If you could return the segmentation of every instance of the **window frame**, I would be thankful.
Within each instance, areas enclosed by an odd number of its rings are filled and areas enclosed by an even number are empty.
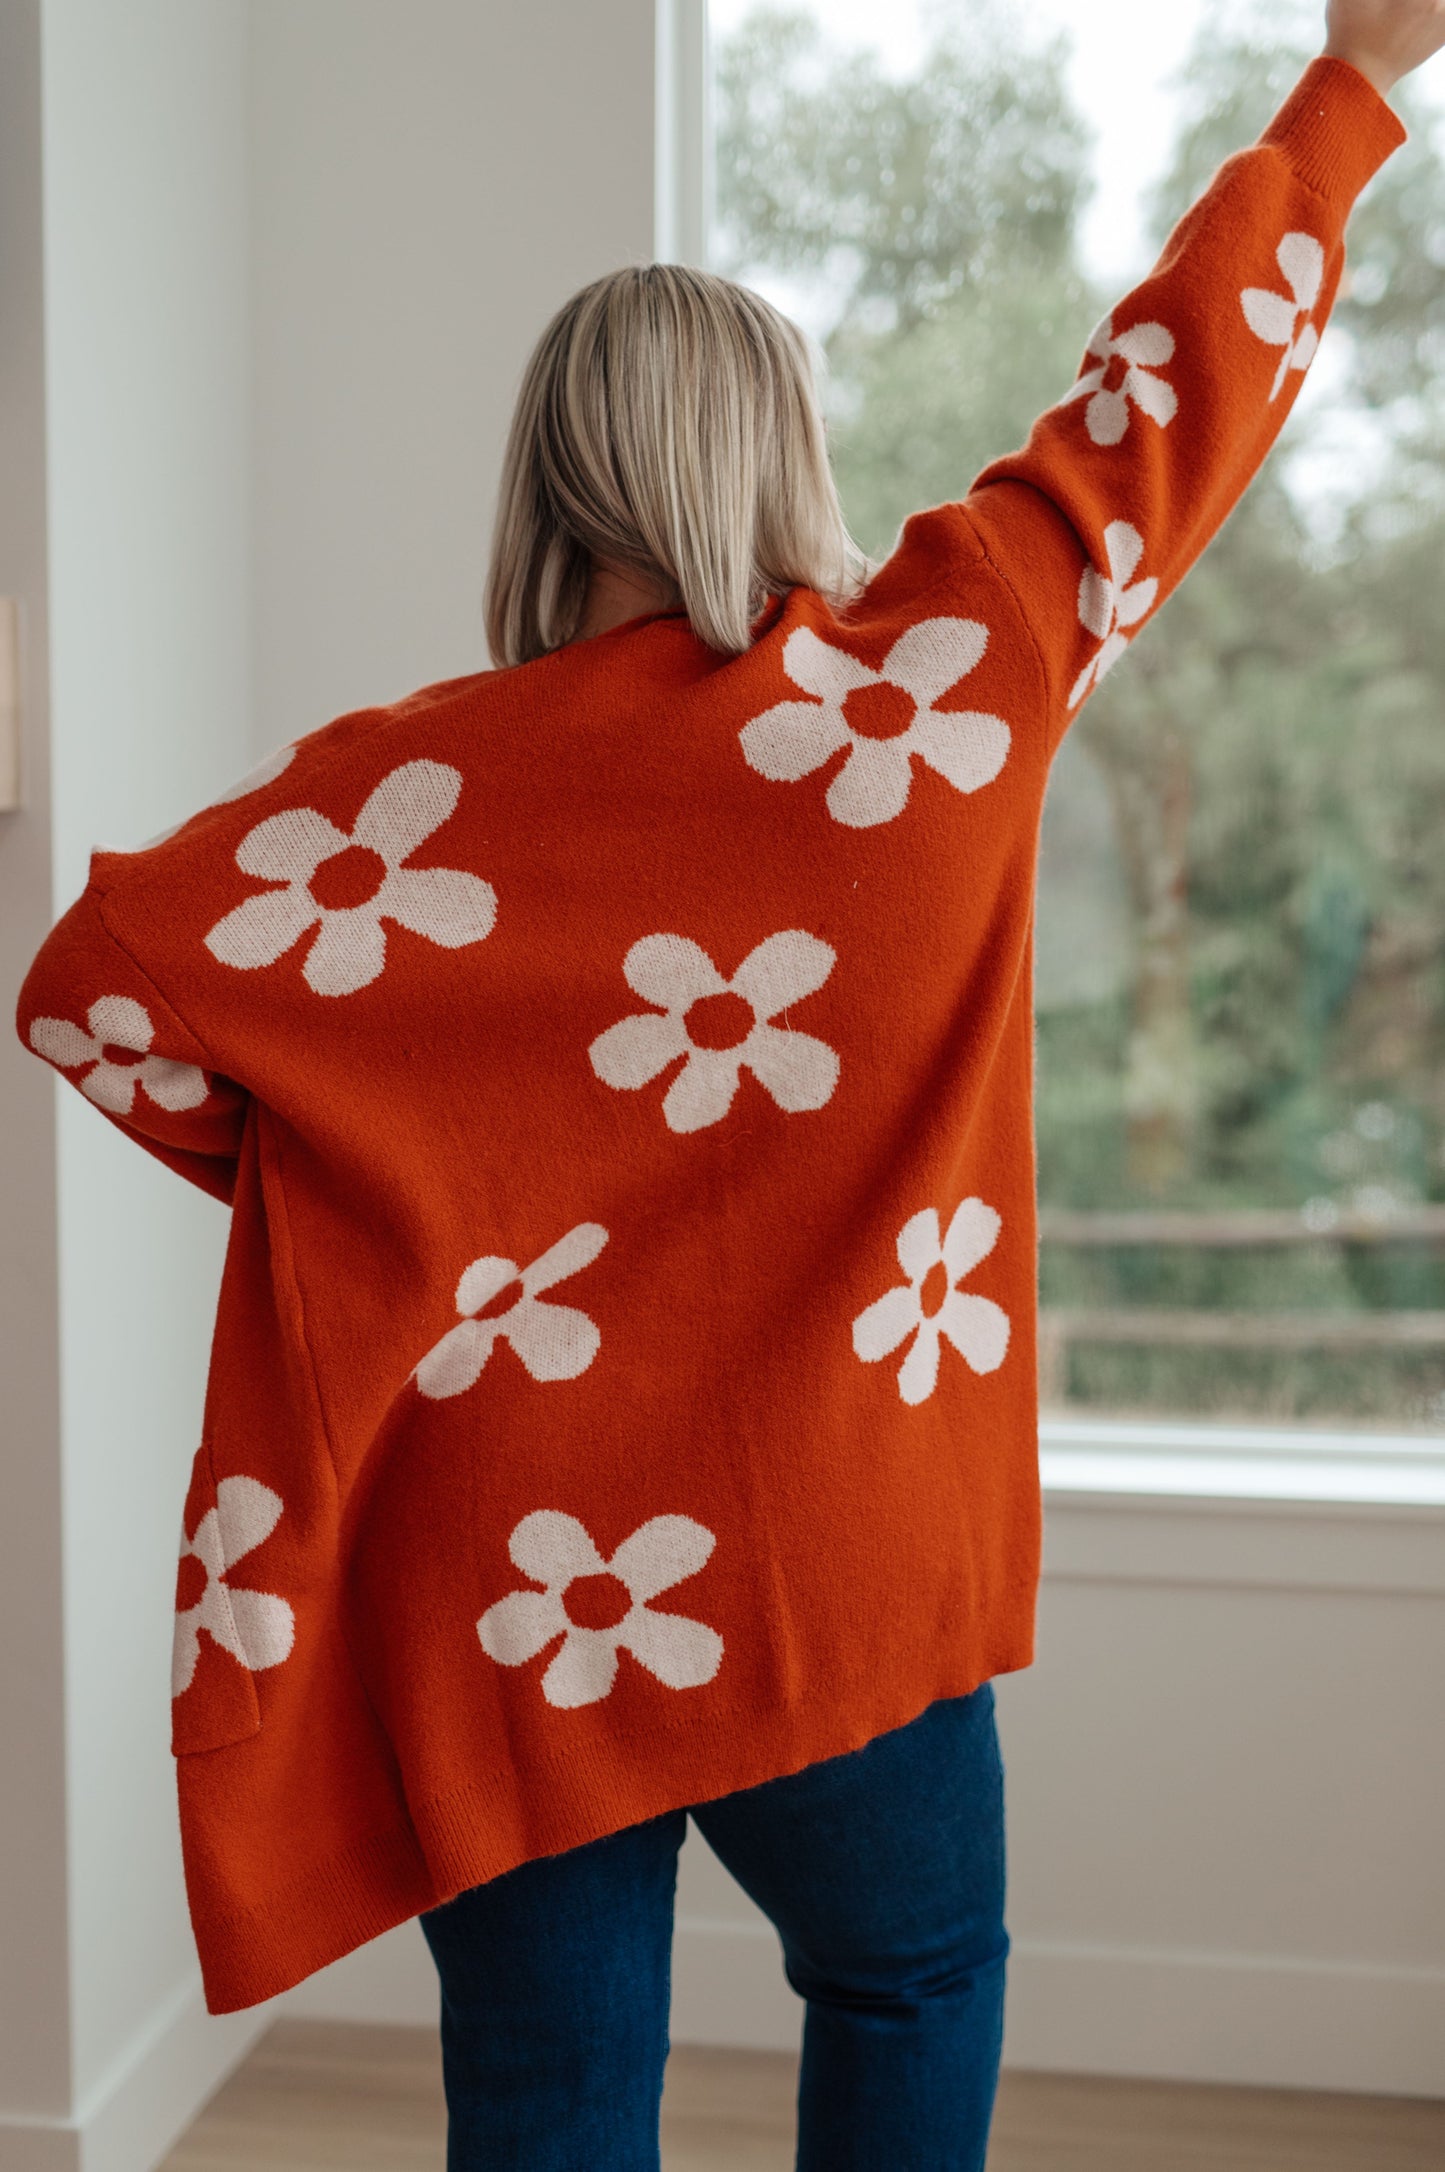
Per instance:
[[[1329,1504],[1336,1513],[1385,1511],[1433,1518],[1445,1511],[1445,1435],[1380,1433],[1303,1426],[1207,1423],[1181,1418],[1040,1416],[1038,1433],[1045,1499],[1057,1501],[1168,1501],[1181,1504],[1227,1501],[1246,1511],[1275,1513],[1286,1504]],[[659,258],[708,266],[714,196],[714,137],[711,88],[711,37],[706,0],[656,0],[656,252]]]

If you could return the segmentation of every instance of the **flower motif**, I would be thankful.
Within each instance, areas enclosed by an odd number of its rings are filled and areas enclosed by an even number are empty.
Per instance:
[[[959,1290],[957,1285],[994,1247],[1001,1225],[998,1213],[975,1196],[961,1202],[942,1237],[937,1211],[930,1206],[911,1217],[897,1239],[897,1256],[908,1282],[890,1289],[853,1320],[853,1345],[858,1358],[873,1363],[893,1353],[910,1335],[914,1338],[898,1373],[899,1396],[912,1406],[928,1400],[936,1385],[940,1360],[940,1338],[945,1336],[976,1373],[996,1371],[1007,1352],[1010,1329],[1008,1315],[992,1300]]]
[[[746,760],[764,778],[793,782],[809,775],[846,747],[848,755],[825,794],[828,811],[837,822],[857,829],[889,822],[903,812],[911,786],[913,757],[919,757],[962,793],[975,791],[998,775],[1010,747],[1010,728],[997,716],[974,711],[940,712],[933,705],[980,662],[988,642],[988,628],[974,620],[939,616],[910,625],[894,642],[878,671],[804,627],[795,629],[784,644],[783,663],[788,676],[816,700],[778,703],[750,721],[739,735]]]
[[[414,1371],[420,1393],[436,1401],[463,1393],[476,1382],[498,1339],[506,1339],[534,1380],[549,1382],[577,1377],[592,1363],[601,1342],[594,1320],[578,1308],[541,1301],[540,1293],[590,1265],[608,1241],[608,1231],[596,1222],[577,1225],[524,1270],[511,1259],[488,1255],[471,1262],[457,1284],[455,1304],[463,1317],[421,1361]]]
[[[659,1515],[642,1524],[604,1561],[584,1525],[569,1513],[541,1509],[522,1517],[511,1533],[508,1550],[515,1565],[544,1588],[513,1590],[487,1609],[476,1625],[484,1652],[504,1666],[520,1666],[535,1657],[559,1634],[565,1639],[542,1675],[542,1694],[554,1707],[575,1708],[604,1698],[614,1685],[620,1648],[624,1648],[664,1685],[675,1690],[699,1686],[714,1678],[723,1657],[723,1639],[712,1627],[688,1617],[652,1610],[646,1602],[703,1568],[715,1545],[714,1533],[683,1515]]]
[[[1241,291],[1240,299],[1245,319],[1260,341],[1283,350],[1270,394],[1271,403],[1278,395],[1290,370],[1307,371],[1319,348],[1319,331],[1307,318],[1318,300],[1323,282],[1325,258],[1321,243],[1307,232],[1287,232],[1276,251],[1276,260],[1290,290],[1288,296],[1273,290],[1251,287]]]
[[[196,813],[205,813],[250,795],[274,780],[290,766],[298,750],[295,744],[287,744],[278,749]],[[144,841],[136,850],[145,851],[165,842],[185,828],[196,816],[191,814]]]
[[[197,1108],[208,1096],[205,1074],[195,1066],[149,1053],[155,1033],[149,1014],[137,1001],[123,995],[101,996],[87,1011],[88,1033],[66,1019],[38,1016],[29,1027],[30,1046],[60,1069],[88,1068],[78,1083],[81,1092],[112,1115],[123,1117],[131,1112],[138,1088],[161,1108],[171,1113]]]
[[[208,931],[204,942],[218,961],[243,971],[272,964],[316,926],[302,971],[307,983],[317,995],[340,996],[357,991],[379,977],[385,965],[385,918],[450,950],[483,940],[494,926],[497,896],[490,885],[474,874],[445,868],[413,869],[404,864],[453,813],[460,793],[462,776],[453,766],[415,759],[392,770],[370,794],[349,834],[311,807],[292,808],[266,818],[242,838],[235,855],[243,872],[283,885],[249,897]]]
[[[1113,521],[1104,530],[1104,541],[1109,570],[1107,577],[1088,567],[1081,578],[1077,604],[1079,621],[1101,644],[1079,675],[1070,691],[1068,707],[1075,708],[1117,661],[1129,644],[1129,637],[1122,629],[1136,625],[1152,607],[1158,592],[1158,579],[1131,580],[1143,554],[1143,540],[1138,530],[1126,521]]]
[[[184,1536],[180,1550],[171,1693],[177,1698],[190,1686],[197,1670],[201,1629],[253,1673],[274,1667],[289,1657],[295,1638],[295,1616],[290,1604],[273,1594],[229,1583],[229,1572],[272,1533],[284,1509],[280,1495],[250,1476],[230,1476],[219,1480],[215,1505],[206,1511],[189,1541]]]
[[[1153,373],[1174,358],[1174,337],[1161,323],[1145,322],[1115,336],[1111,318],[1106,317],[1093,332],[1086,351],[1098,366],[1084,373],[1066,396],[1063,405],[1086,397],[1085,423],[1093,443],[1103,446],[1117,445],[1130,428],[1130,401],[1162,428],[1172,421],[1177,411],[1177,397],[1170,383]]]
[[[839,1077],[839,1056],[821,1039],[772,1023],[777,1015],[819,989],[837,960],[830,945],[796,928],[771,935],[751,951],[729,981],[723,978],[707,953],[689,939],[663,932],[636,941],[624,959],[623,974],[634,992],[660,1009],[625,1017],[593,1040],[588,1053],[597,1076],[614,1089],[635,1090],[649,1083],[680,1055],[688,1059],[663,1098],[663,1115],[671,1130],[689,1133],[721,1121],[733,1103],[743,1066],[749,1068],[779,1106],[789,1113],[817,1110],[830,1099]]]

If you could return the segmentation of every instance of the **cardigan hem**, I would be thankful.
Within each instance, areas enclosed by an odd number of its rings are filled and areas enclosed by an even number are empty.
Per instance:
[[[215,2015],[242,2010],[272,1998],[432,1904],[430,1875],[413,1830],[399,1825],[354,1843],[312,1864],[256,1907],[219,1916],[201,1906],[198,1895],[192,1904],[207,2007]]]
[[[718,1757],[708,1778],[686,1784],[659,1774],[655,1785],[608,1792],[584,1763],[568,1767],[572,1790],[552,1799],[552,1815],[498,1845],[498,1815],[511,1791],[478,1780],[415,1807],[414,1823],[374,1834],[314,1863],[253,1908],[218,1915],[198,1908],[196,1926],[207,2008],[216,2015],[261,2004],[406,1921],[531,1860],[567,1851],[648,1819],[747,1789],[862,1748],[877,1736],[907,1725],[935,1701],[968,1694],[988,1680],[1032,1664],[1033,1638],[1007,1642],[992,1662],[945,1679],[924,1696],[905,1699],[903,1709],[883,1705],[839,1732],[827,1727],[801,1749],[781,1751],[774,1736],[749,1734],[742,1754]],[[784,1726],[796,1715],[778,1713]]]

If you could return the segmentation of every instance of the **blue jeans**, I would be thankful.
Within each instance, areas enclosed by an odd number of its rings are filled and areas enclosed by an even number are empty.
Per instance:
[[[779,1930],[788,1982],[807,2001],[798,2102],[798,2172],[983,2172],[1000,2053],[1005,1979],[1003,1787],[990,1684],[965,1697],[945,1699],[858,1750],[696,1807],[673,1811],[559,1855],[534,1860],[421,1916],[441,1980],[444,2068],[449,2117],[448,2172],[658,2172],[658,2113],[667,2048],[672,1922],[677,1860],[689,1813],[723,1863]]]

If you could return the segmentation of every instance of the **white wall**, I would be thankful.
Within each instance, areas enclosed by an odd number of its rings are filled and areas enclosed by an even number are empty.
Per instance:
[[[473,0],[251,0],[254,79],[255,590],[257,739],[261,752],[345,709],[486,665],[480,598],[502,441],[521,364],[547,316],[585,279],[652,254],[654,0],[518,0],[479,7]]]
[[[247,418],[244,10],[239,0],[60,0],[44,9],[43,76],[54,886],[57,910],[81,889],[94,842],[135,843],[203,801],[249,766],[246,422]],[[66,1696],[74,2097],[83,2104],[154,2018],[194,1986],[195,1960],[177,1867],[166,1681],[179,1513],[200,1421],[205,1361],[225,1234],[225,1214],[134,1151],[71,1092],[60,1115],[61,1391],[67,1623]]]
[[[654,0],[479,7],[464,0],[5,0],[0,15],[0,589],[27,601],[26,812],[0,821],[0,971],[11,994],[51,918],[79,889],[94,842],[136,843],[207,798],[265,749],[339,711],[484,662],[479,597],[502,436],[521,359],[546,314],[586,277],[652,252]],[[165,1697],[177,1527],[197,1421],[224,1217],[120,1140],[71,1093],[57,1100],[41,1068],[0,1035],[0,1284],[8,1472],[0,1563],[0,2166],[14,2172],[143,2172],[268,2017],[213,2020],[203,2014],[180,1877]]]
[[[0,1366],[5,1508],[0,1520],[0,1928],[0,2110],[43,2118],[63,2117],[69,2101],[61,1560],[56,1278],[54,1096],[48,1079],[7,1031],[0,1031]],[[0,6],[0,591],[21,598],[25,612],[25,741],[21,754],[27,811],[0,816],[0,984],[13,991],[50,921],[49,779],[45,725],[47,658],[39,3]]]
[[[1012,1797],[1013,1930],[1019,1946],[1008,2056],[1020,2065],[1445,2096],[1445,1732],[1439,1724],[1445,1652],[1445,1517],[1439,1509],[1261,1501],[1079,1498],[1051,1504],[1038,1668],[1009,1681],[1000,1702]]]
[[[1037,1666],[997,1685],[1008,1781],[1012,1957],[1006,2059],[1012,2066],[1445,2096],[1445,1741],[1437,1724],[1445,1646],[1445,1519],[1437,1508],[1373,1509],[1325,1502],[1068,1495],[1049,1497]],[[716,1865],[689,1841],[678,1955],[677,2025],[683,2038],[778,2044],[795,2042],[799,2009],[780,1987],[775,1940]]]
[[[81,887],[94,842],[135,842],[206,798],[249,761],[246,96],[243,0],[16,1],[0,14],[4,215],[11,225],[0,310],[7,345],[3,587],[27,603],[25,810],[0,829],[6,983],[11,990],[47,924]],[[255,2026],[204,2021],[180,1875],[165,1691],[180,1503],[199,1420],[205,1355],[225,1218],[137,1155],[71,1094],[57,1100],[44,1074],[9,1042],[4,1061],[6,1413],[11,1431],[4,1562],[6,1766],[20,1799],[1,1802],[6,1924],[0,2041],[0,2146],[6,2165],[70,2166],[85,2139],[96,2162],[147,2163]]]

